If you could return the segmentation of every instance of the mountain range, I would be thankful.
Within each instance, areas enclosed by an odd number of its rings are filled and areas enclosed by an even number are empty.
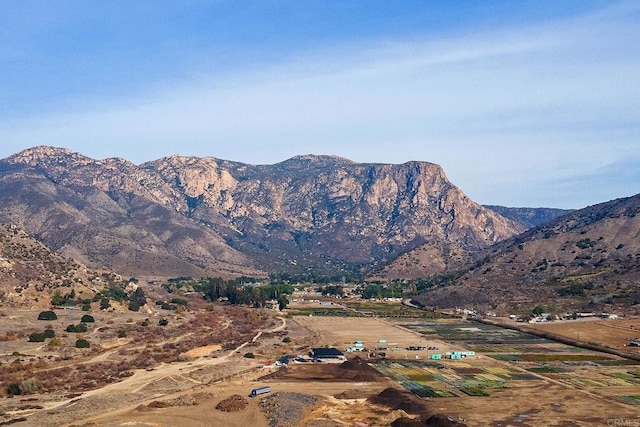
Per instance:
[[[401,164],[364,164],[333,156],[301,155],[273,165],[253,165],[207,157],[172,156],[137,165],[120,158],[96,160],[63,148],[38,146],[0,160],[0,222],[31,236],[59,256],[78,266],[67,270],[97,269],[138,277],[266,276],[274,273],[315,274],[376,279],[422,279],[415,302],[438,307],[481,304],[503,305],[531,304],[540,299],[585,305],[638,304],[637,293],[640,218],[637,214],[640,195],[572,211],[548,208],[512,208],[478,205],[448,180],[441,166],[424,161]]]
[[[365,271],[372,266],[388,262],[401,253],[423,244],[431,244],[442,258],[451,251],[467,254],[515,235],[524,230],[523,226],[474,202],[448,180],[441,166],[425,162],[411,162],[400,165],[380,164],[360,164],[334,156],[298,156],[274,165],[251,165],[212,158],[173,156],[138,165],[119,158],[95,160],[66,149],[41,146],[23,151],[0,161],[0,221],[21,226],[55,251],[91,266],[109,269],[129,275],[256,275],[280,271],[303,272],[312,270],[336,274]]]

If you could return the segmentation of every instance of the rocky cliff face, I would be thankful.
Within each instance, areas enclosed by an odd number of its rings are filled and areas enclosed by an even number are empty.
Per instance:
[[[212,158],[172,156],[138,166],[121,159],[94,160],[68,150],[48,147],[38,147],[22,152],[0,162],[0,220],[17,222],[55,249],[90,262],[128,273],[139,271],[166,273],[212,274],[217,271],[233,274],[248,274],[264,271],[319,269],[332,272],[382,263],[420,244],[445,245],[464,252],[476,250],[516,234],[522,227],[472,201],[459,189],[449,182],[441,167],[427,162],[411,162],[401,165],[356,163],[334,156],[298,156],[276,165],[249,165]]]

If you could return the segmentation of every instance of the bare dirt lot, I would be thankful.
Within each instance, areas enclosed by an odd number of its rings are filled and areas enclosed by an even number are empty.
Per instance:
[[[635,318],[631,319],[592,319],[584,321],[560,321],[534,324],[526,325],[530,328],[549,332],[575,340],[585,342],[591,342],[601,344],[605,346],[617,349],[624,349],[628,345],[630,340],[634,338],[640,338],[640,319]]]

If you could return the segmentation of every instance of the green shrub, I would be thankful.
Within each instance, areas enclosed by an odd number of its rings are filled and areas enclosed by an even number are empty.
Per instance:
[[[20,385],[21,394],[30,394],[35,393],[41,390],[42,388],[42,384],[37,378],[33,377],[23,381]]]
[[[43,333],[46,339],[47,338],[54,338],[55,336],[55,331],[52,329],[45,329],[45,331]]]
[[[53,311],[47,310],[49,311],[42,311],[38,316],[38,320],[57,320],[57,316]]]
[[[180,298],[173,298],[169,301],[173,304],[179,305],[186,306],[188,305],[188,301],[186,299]]]
[[[158,323],[160,326],[164,326],[168,325],[168,320],[163,318],[164,319],[160,319]]]
[[[7,390],[7,394],[12,395],[18,395],[22,394],[22,392],[20,388],[20,384],[16,383],[12,383],[8,385]]]
[[[287,336],[283,339],[283,343],[289,343],[291,342],[291,338]]]
[[[44,342],[46,338],[44,333],[42,332],[37,332],[29,335],[28,341],[31,342]]]
[[[72,325],[72,324],[67,326],[66,329],[67,332],[79,333],[86,332],[87,330],[87,326],[85,323],[81,323],[77,325]]]
[[[255,357],[255,355],[251,352],[247,352],[249,353],[245,353],[244,356],[245,358],[249,358],[254,359]]]
[[[145,326],[143,327],[149,326],[150,322],[149,323],[149,319],[145,319],[141,324],[141,326]]]
[[[84,303],[83,303],[82,307],[82,311],[89,311],[91,308],[90,302],[86,302]]]
[[[78,348],[90,348],[90,343],[85,339],[78,339],[75,344],[75,347]]]
[[[95,320],[93,316],[86,314],[82,316],[81,321],[81,322],[86,323],[95,322]]]

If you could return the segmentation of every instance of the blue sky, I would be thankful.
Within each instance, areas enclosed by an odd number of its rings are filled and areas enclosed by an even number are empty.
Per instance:
[[[187,1],[57,1],[3,0],[0,4],[0,158],[40,144],[71,148],[93,158],[120,157],[139,163],[173,154],[209,156],[255,164],[273,164],[298,154],[335,154],[360,162],[399,163],[418,159],[441,164],[451,180],[473,199],[484,204],[576,208],[640,192],[640,4],[636,1],[543,0],[529,1]]]

